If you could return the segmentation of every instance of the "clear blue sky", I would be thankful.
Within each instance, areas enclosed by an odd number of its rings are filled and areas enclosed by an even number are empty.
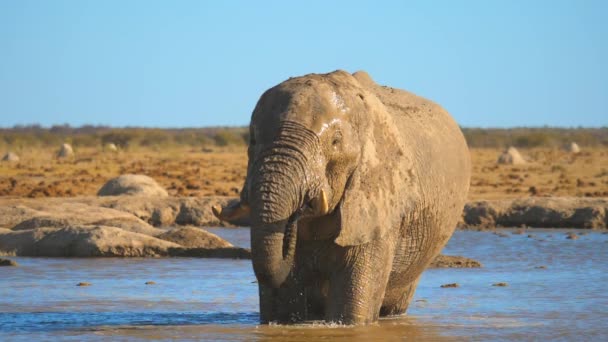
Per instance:
[[[378,83],[409,90],[438,102],[450,111],[461,125],[470,127],[549,126],[608,126],[608,1],[499,1],[121,1],[46,1],[2,0],[0,4],[0,126],[39,123],[46,126],[67,123],[71,125],[100,124],[116,126],[195,127],[215,125],[247,125],[254,105],[263,91],[289,77],[314,72],[367,70]]]

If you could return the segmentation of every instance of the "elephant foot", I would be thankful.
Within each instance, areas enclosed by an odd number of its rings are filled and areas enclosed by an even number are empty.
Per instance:
[[[419,281],[420,277],[419,277],[411,283],[402,288],[397,289],[387,290],[384,300],[380,309],[380,317],[399,315],[405,314],[413,297]]]

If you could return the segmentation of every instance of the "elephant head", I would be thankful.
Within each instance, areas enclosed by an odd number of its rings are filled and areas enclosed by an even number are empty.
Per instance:
[[[241,195],[240,203],[213,212],[221,218],[232,218],[250,213],[252,255],[254,271],[260,283],[275,288],[281,286],[292,268],[298,237],[298,219],[302,218],[315,223],[306,225],[306,229],[314,230],[321,226],[330,227],[330,235],[338,245],[349,246],[361,244],[381,236],[397,215],[393,215],[393,210],[400,210],[408,199],[395,191],[413,177],[410,160],[393,122],[384,105],[367,87],[376,86],[366,73],[359,72],[352,75],[343,71],[337,71],[327,74],[312,74],[288,80],[266,91],[257,103],[251,118],[247,176]]]

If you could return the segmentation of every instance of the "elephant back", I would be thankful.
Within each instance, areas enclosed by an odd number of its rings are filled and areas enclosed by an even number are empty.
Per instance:
[[[441,217],[436,221],[441,223],[441,227],[437,227],[445,240],[449,239],[461,214],[468,194],[471,170],[470,155],[465,139],[459,126],[448,112],[439,105],[429,100],[404,90],[378,85],[366,74],[355,76],[364,88],[371,92],[382,102],[404,140],[409,155],[412,160],[413,172],[420,189],[419,207],[438,213]]]

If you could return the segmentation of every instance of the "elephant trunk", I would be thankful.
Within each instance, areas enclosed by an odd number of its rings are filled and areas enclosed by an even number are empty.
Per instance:
[[[297,236],[297,217],[282,223],[269,225],[262,227],[252,227],[251,234],[252,258],[254,272],[259,283],[274,288],[279,288],[287,278],[292,268],[294,262]],[[261,233],[261,229],[269,229],[274,231]]]
[[[294,261],[297,237],[297,220],[308,195],[311,184],[309,173],[311,168],[307,165],[307,155],[311,152],[306,149],[312,145],[301,142],[304,137],[296,137],[303,134],[301,129],[295,129],[288,126],[283,128],[277,139],[268,149],[260,154],[254,164],[251,178],[249,196],[251,207],[251,240],[253,268],[259,283],[275,288],[280,287],[286,279],[292,268]]]

